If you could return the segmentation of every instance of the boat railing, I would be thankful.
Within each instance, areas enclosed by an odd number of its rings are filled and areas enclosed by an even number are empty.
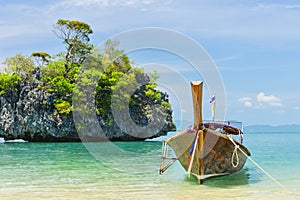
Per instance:
[[[230,120],[222,121],[205,120],[204,120],[203,123],[204,124],[213,124],[215,123],[224,125],[228,125],[239,129],[243,132],[243,123],[239,121]]]
[[[238,139],[240,143],[243,143],[243,123],[239,121],[218,121],[208,120],[204,120],[203,122],[204,126],[208,126],[208,127],[212,126],[216,128],[220,128],[227,131],[226,132],[232,133],[231,134],[231,138],[234,135],[238,135],[239,138]],[[235,128],[233,130],[235,131],[232,131],[232,128],[229,129],[225,127],[231,127]]]

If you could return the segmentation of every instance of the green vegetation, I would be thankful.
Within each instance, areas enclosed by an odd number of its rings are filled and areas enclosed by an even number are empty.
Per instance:
[[[126,56],[122,50],[117,49],[118,42],[109,40],[106,43],[105,49],[101,51],[95,48],[90,43],[89,35],[93,33],[91,26],[83,22],[59,19],[54,26],[54,31],[65,45],[66,51],[62,53],[52,56],[45,52],[33,52],[31,56],[26,56],[19,54],[4,61],[5,69],[0,75],[0,95],[4,95],[9,91],[20,93],[22,87],[27,86],[32,89],[37,88],[42,91],[53,96],[52,102],[55,108],[60,115],[68,115],[73,111],[72,103],[72,99],[74,92],[80,98],[85,98],[86,92],[91,87],[95,89],[94,98],[96,102],[87,102],[85,106],[91,103],[96,106],[98,114],[108,123],[112,123],[111,106],[112,97],[117,97],[115,104],[120,109],[125,109],[124,102],[130,102],[131,107],[138,106],[145,114],[149,115],[149,105],[158,103],[162,105],[163,109],[170,109],[171,105],[167,101],[162,98],[162,93],[155,89],[157,86],[156,80],[158,76],[156,72],[150,75],[145,75],[143,69],[133,67],[130,59]],[[140,80],[149,80],[141,86]],[[48,102],[44,99],[41,104],[45,104]],[[165,110],[160,111],[165,114]],[[79,109],[85,109],[84,107]]]
[[[57,100],[56,100],[54,105],[57,110],[60,114],[69,114],[71,112],[72,108],[71,104],[67,101],[66,101],[59,99]]]
[[[0,95],[2,95],[6,93],[6,91],[12,90],[18,83],[22,80],[21,77],[16,74],[11,75],[9,74],[4,74],[0,73]]]
[[[30,55],[34,58],[35,58],[35,60],[37,64],[37,65],[39,68],[44,65],[44,64],[49,63],[49,59],[52,57],[47,53],[45,52],[34,52]]]
[[[89,42],[90,40],[89,35],[93,33],[92,29],[91,29],[90,25],[87,24],[79,21],[59,19],[55,25],[54,26],[54,31],[59,38],[62,39],[66,47],[65,60],[65,75],[69,72],[70,68],[69,63],[78,64],[82,64],[82,63],[90,53],[93,47]]]
[[[10,58],[6,58],[4,62],[2,63],[5,65],[4,74],[8,75],[9,76],[13,74],[15,74],[22,78],[23,81],[29,81],[33,79],[32,74],[33,76],[35,66],[32,58],[28,56],[24,56],[21,54],[17,54],[17,55]]]

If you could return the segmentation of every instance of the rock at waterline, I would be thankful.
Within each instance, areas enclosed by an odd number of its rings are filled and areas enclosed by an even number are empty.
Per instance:
[[[172,110],[167,108],[164,112],[163,125],[160,119],[151,118],[144,113],[142,108],[138,106],[134,106],[130,108],[130,113],[131,117],[134,121],[136,126],[141,127],[145,127],[145,129],[138,129],[145,131],[139,133],[129,134],[120,129],[119,125],[114,121],[107,122],[108,120],[97,115],[97,121],[92,123],[99,124],[104,133],[98,131],[99,126],[94,127],[90,126],[84,127],[86,125],[82,123],[82,127],[85,131],[80,131],[80,137],[75,126],[72,111],[68,114],[59,114],[54,105],[54,100],[57,95],[32,86],[25,86],[17,88],[19,90],[11,90],[0,96],[0,136],[6,140],[11,140],[20,139],[33,142],[76,142],[84,140],[85,141],[103,141],[107,140],[116,141],[140,141],[165,135],[170,131],[174,131],[176,128],[172,120]],[[146,104],[144,94],[138,94],[136,98],[138,98],[140,102]],[[161,101],[168,101],[168,95],[161,93]],[[153,129],[147,127],[151,122]],[[155,129],[156,123],[159,129]],[[150,105],[148,109],[152,109]],[[128,131],[131,127],[127,127]],[[110,112],[108,116],[112,115]]]

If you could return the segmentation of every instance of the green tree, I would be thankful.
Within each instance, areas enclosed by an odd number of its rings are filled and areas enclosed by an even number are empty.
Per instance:
[[[44,64],[49,63],[49,60],[51,57],[48,53],[44,52],[34,52],[30,55],[35,59],[36,63],[36,79],[39,80],[40,80],[41,72],[41,68]]]
[[[25,82],[33,79],[34,69],[35,67],[34,62],[32,58],[27,56],[23,56],[22,54],[16,54],[18,55],[8,58],[7,57],[3,63],[5,66],[5,72],[10,73],[16,74],[21,77],[24,82],[25,80]]]
[[[34,52],[30,55],[35,58],[37,65],[40,67],[47,63],[49,63],[49,60],[51,57],[48,53],[44,52]]]
[[[129,59],[127,55],[126,56],[123,50],[116,49],[119,44],[119,42],[117,41],[107,40],[105,43],[105,47],[102,58],[102,64],[105,69],[105,72],[109,74],[112,72],[119,71],[125,73],[129,71],[132,67]]]
[[[57,94],[58,96],[65,97],[69,97],[72,95],[73,87],[73,79],[68,76],[69,77],[64,77],[64,61],[61,59],[50,62],[48,65],[47,65],[41,69],[42,73],[41,80],[42,80],[44,84],[44,88],[48,90],[48,92]]]
[[[65,64],[65,76],[66,76],[70,69],[69,63],[71,63],[82,64],[82,63],[90,53],[93,47],[89,42],[90,40],[89,35],[93,33],[93,32],[89,24],[82,22],[74,20],[69,20],[59,19],[55,25],[54,26],[54,31],[57,36],[61,39],[62,39],[64,44],[66,45]]]

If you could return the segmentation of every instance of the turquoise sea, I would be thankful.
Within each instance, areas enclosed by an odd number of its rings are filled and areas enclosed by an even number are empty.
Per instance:
[[[126,142],[104,143],[91,143],[87,144],[79,143],[22,143],[18,142],[10,143],[0,143],[0,200],[13,199],[99,199],[103,200],[110,199],[186,199],[296,199],[300,199],[300,133],[267,133],[246,134],[244,143],[252,153],[252,158],[272,176],[290,191],[287,192],[271,180],[248,160],[243,170],[239,173],[206,181],[204,185],[199,185],[192,180],[188,180],[185,172],[177,162],[162,175],[158,173],[160,164],[161,142]],[[101,148],[101,154],[96,153]]]

